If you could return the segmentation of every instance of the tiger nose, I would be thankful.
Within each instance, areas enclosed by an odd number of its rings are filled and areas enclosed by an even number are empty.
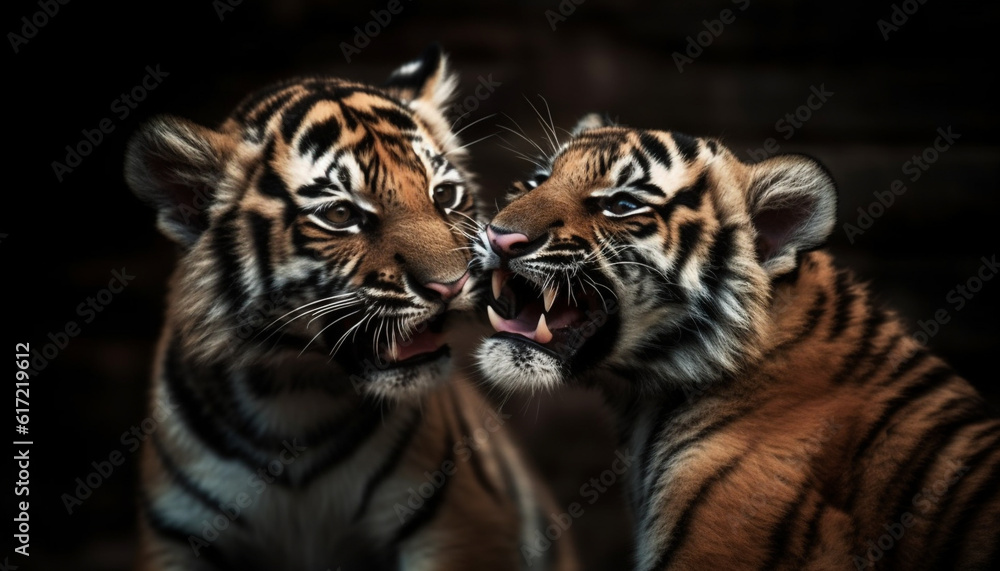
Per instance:
[[[495,228],[491,225],[487,225],[486,230],[487,238],[493,251],[500,255],[511,255],[518,249],[518,245],[526,244],[530,241],[527,236],[521,233],[511,232]]]
[[[461,292],[469,277],[468,270],[461,278],[449,283],[430,282],[423,284],[423,286],[440,294],[443,300],[447,301],[454,298]]]

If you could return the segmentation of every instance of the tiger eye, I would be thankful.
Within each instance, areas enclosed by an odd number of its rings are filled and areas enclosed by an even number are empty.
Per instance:
[[[328,221],[336,225],[345,225],[351,221],[354,216],[354,212],[352,208],[346,205],[341,204],[333,207],[326,211],[325,216]]]
[[[442,207],[452,207],[457,195],[457,189],[455,184],[445,184],[441,184],[434,188],[433,195],[435,203]]]

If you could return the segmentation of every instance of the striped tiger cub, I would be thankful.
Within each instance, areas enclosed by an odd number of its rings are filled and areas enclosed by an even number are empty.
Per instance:
[[[967,382],[915,340],[895,314],[879,306],[864,285],[821,249],[835,225],[836,191],[829,174],[811,158],[784,154],[756,164],[743,163],[717,141],[667,132],[623,128],[589,115],[529,181],[515,184],[515,195],[479,236],[476,260],[493,275],[489,318],[498,333],[484,342],[476,357],[489,380],[505,389],[545,390],[573,380],[600,388],[619,413],[622,437],[637,457],[629,476],[635,523],[636,569],[643,571],[690,569],[1000,569],[1000,420]]]
[[[465,224],[476,217],[473,188],[463,164],[465,152],[442,114],[456,81],[438,47],[432,46],[422,57],[399,68],[381,88],[329,77],[312,77],[281,83],[251,95],[215,130],[173,117],[156,118],[139,131],[128,147],[125,175],[134,193],[157,208],[159,229],[181,247],[151,387],[153,405],[172,411],[145,444],[141,469],[141,564],[144,570],[513,570],[525,566],[522,547],[545,529],[546,496],[534,483],[498,417],[466,379],[450,379],[445,312],[473,307]],[[570,569],[574,561],[566,545],[533,560],[535,568]]]

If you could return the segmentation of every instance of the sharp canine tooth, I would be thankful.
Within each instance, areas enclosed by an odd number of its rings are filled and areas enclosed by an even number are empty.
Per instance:
[[[546,323],[545,314],[540,315],[538,323],[536,327],[535,336],[534,340],[539,343],[546,344],[552,340],[553,336]]]
[[[502,290],[503,282],[503,277],[499,271],[492,271],[492,292],[494,296],[494,299],[499,299]]]
[[[502,322],[502,320],[496,312],[491,306],[487,306],[487,310],[489,319],[492,326],[497,332],[502,331],[500,325]]]
[[[548,288],[543,291],[544,309],[545,312],[548,312],[551,308],[557,296],[557,288]]]

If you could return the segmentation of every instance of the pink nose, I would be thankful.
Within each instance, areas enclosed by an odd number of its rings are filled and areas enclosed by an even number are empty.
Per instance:
[[[446,284],[435,282],[429,282],[424,284],[425,287],[439,293],[444,300],[449,300],[455,297],[461,292],[469,277],[469,273],[467,271],[462,277],[450,283]]]
[[[510,254],[517,244],[525,244],[530,241],[526,235],[518,233],[499,233],[494,230],[492,226],[488,225],[486,229],[486,234],[492,248],[496,253],[501,255]]]

